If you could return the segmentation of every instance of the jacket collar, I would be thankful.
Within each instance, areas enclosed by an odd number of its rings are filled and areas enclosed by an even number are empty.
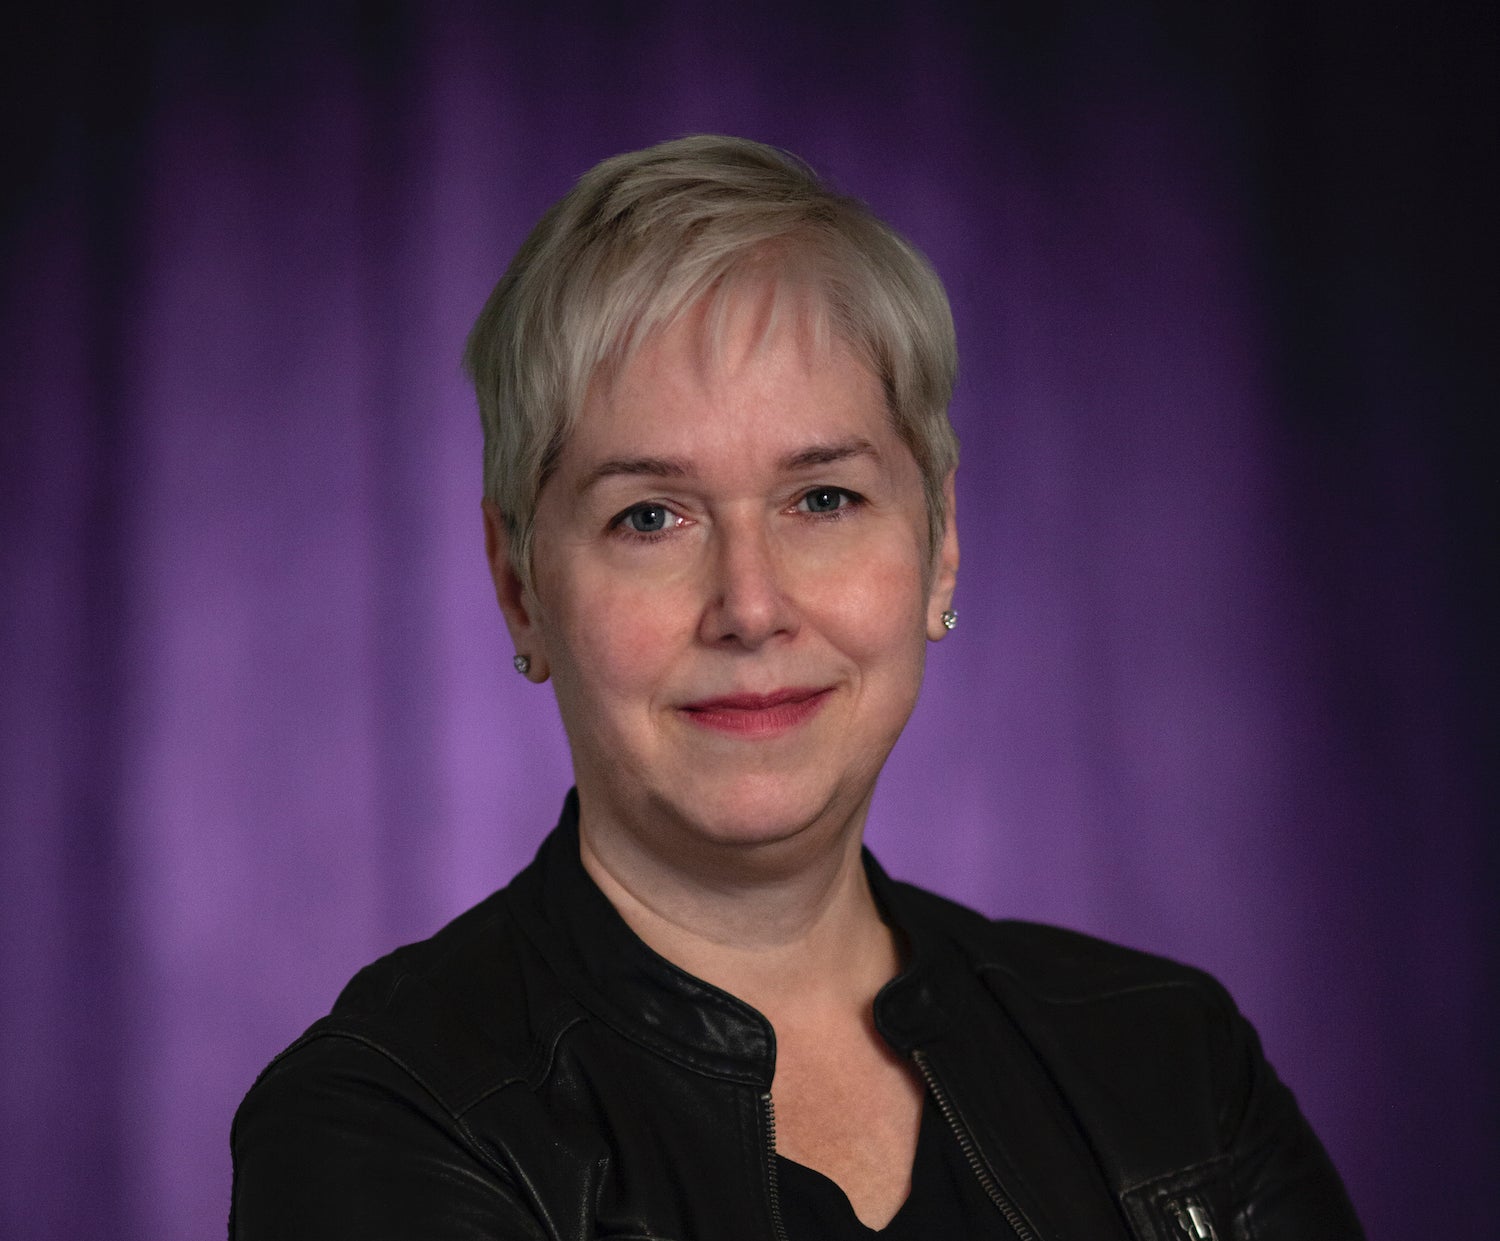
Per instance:
[[[750,1005],[675,966],[652,950],[633,932],[586,872],[580,859],[577,790],[569,790],[557,828],[546,838],[535,860],[510,886],[519,922],[561,983],[575,999],[618,1033],[698,1072],[769,1090],[775,1065],[775,1037],[770,1022]],[[942,953],[940,940],[910,899],[911,889],[891,881],[867,849],[863,861],[882,915],[903,935],[908,957],[903,972],[884,986],[875,1001],[876,1024],[887,1041],[903,1054],[948,1029],[957,1017],[961,993],[951,952]]]

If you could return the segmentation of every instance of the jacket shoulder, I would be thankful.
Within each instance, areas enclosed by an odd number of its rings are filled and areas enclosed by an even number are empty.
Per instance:
[[[1056,925],[1013,919],[992,919],[961,904],[909,884],[896,884],[903,906],[956,944],[978,973],[1001,976],[1009,986],[1019,988],[1036,1000],[1059,1004],[1084,1003],[1143,990],[1182,988],[1199,992],[1215,1005],[1231,1003],[1222,986],[1207,972],[1171,959]]]
[[[440,1110],[457,1117],[495,1090],[536,1079],[543,1072],[555,1038],[576,1015],[565,995],[549,983],[515,924],[504,888],[458,916],[429,938],[399,947],[360,970],[342,990],[328,1015],[315,1022],[268,1066],[257,1085],[284,1073],[377,1056],[390,1064],[413,1090],[431,1099]]]
[[[390,1012],[401,988],[414,983],[441,996],[448,1016],[457,1017],[469,1004],[468,998],[475,990],[474,981],[502,983],[511,960],[508,951],[513,934],[506,889],[501,889],[451,920],[430,937],[398,947],[361,969],[342,989],[329,1015],[330,1019],[371,1019]],[[486,1014],[469,1012],[469,1020],[483,1022]]]

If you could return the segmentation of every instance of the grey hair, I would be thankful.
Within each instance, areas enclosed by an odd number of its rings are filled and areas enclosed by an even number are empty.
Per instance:
[[[620,368],[645,339],[709,297],[710,323],[719,321],[728,292],[752,278],[811,288],[820,334],[830,329],[860,356],[882,383],[895,428],[913,453],[922,474],[933,555],[947,519],[944,482],[958,460],[958,444],[947,415],[958,364],[952,316],[942,284],[926,258],[856,200],[834,192],[801,160],[775,148],[736,137],[696,135],[607,159],[589,170],[531,231],[490,296],[468,337],[463,364],[476,389],[484,435],[484,494],[505,519],[511,562],[524,584],[531,584],[531,547],[536,506],[595,378]]]

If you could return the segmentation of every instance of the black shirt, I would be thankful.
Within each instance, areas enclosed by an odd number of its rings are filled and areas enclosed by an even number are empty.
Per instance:
[[[931,1241],[935,1238],[963,1238],[967,1241],[1016,1240],[1004,1217],[986,1194],[954,1135],[945,1124],[940,1111],[927,1100],[924,1106],[909,1196],[884,1230],[869,1229],[858,1219],[841,1188],[824,1175],[784,1157],[777,1156],[779,1191],[784,1227],[790,1241],[867,1241],[870,1237],[890,1241]]]

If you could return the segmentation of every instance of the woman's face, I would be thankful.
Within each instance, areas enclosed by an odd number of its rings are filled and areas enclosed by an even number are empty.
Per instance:
[[[649,341],[609,384],[596,385],[539,500],[534,535],[534,589],[521,591],[491,518],[491,565],[517,649],[531,656],[533,676],[551,674],[572,751],[585,825],[592,837],[623,831],[658,849],[770,842],[862,821],[877,774],[915,704],[928,637],[940,637],[957,567],[957,541],[950,522],[936,563],[931,563],[922,479],[913,456],[891,426],[881,384],[841,342],[818,349],[804,320],[764,333],[769,294],[731,302],[716,352],[710,346],[701,309]]]

